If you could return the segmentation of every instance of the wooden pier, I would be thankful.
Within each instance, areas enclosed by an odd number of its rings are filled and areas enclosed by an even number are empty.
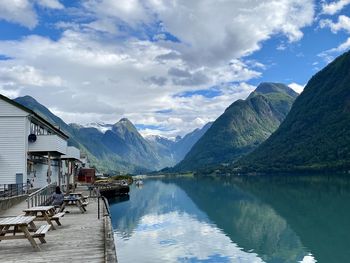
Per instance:
[[[62,226],[57,226],[56,230],[52,230],[47,233],[45,238],[47,243],[39,245],[42,251],[38,252],[34,251],[28,240],[23,239],[19,240],[5,240],[0,242],[0,262],[12,263],[31,262],[35,263],[40,262],[85,262],[105,262],[112,263],[117,262],[112,230],[110,218],[106,213],[102,199],[100,199],[100,219],[98,219],[98,198],[89,198],[89,204],[86,208],[87,212],[83,213],[77,208],[68,208],[69,213],[66,213],[61,220]],[[27,205],[25,201],[13,207],[0,213],[0,217],[16,216],[22,214]],[[39,225],[43,222],[37,222],[36,225]]]

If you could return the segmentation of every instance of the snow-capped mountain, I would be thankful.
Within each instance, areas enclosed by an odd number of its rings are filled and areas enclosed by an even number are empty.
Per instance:
[[[108,124],[101,122],[92,122],[94,123],[89,123],[85,125],[84,126],[84,127],[89,128],[95,128],[102,132],[102,133],[106,133],[105,132],[112,129],[113,125],[114,124]]]

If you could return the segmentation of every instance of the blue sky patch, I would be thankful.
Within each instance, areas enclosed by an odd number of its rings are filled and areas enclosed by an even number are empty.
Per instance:
[[[135,124],[135,126],[137,129],[142,131],[143,130],[149,129],[154,130],[166,131],[170,131],[173,130],[159,125],[155,125],[139,124]]]
[[[221,95],[222,93],[220,90],[216,89],[201,89],[203,90],[189,91],[183,92],[175,95],[175,96],[180,97],[191,97],[197,95],[204,96],[202,97],[209,98],[213,98]]]
[[[155,113],[162,114],[167,114],[172,112],[174,110],[170,109],[164,109],[166,110],[161,110],[155,111]]]
[[[0,54],[0,61],[3,60],[3,61],[6,60],[11,60],[11,57],[5,56]]]

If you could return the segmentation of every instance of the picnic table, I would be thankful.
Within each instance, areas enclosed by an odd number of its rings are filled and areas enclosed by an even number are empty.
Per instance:
[[[45,239],[45,235],[52,225],[44,225],[37,228],[35,224],[34,225],[35,216],[18,216],[16,217],[10,217],[4,218],[0,220],[0,241],[4,240],[19,239],[28,239],[33,248],[37,251],[41,250],[34,238],[38,238],[41,243],[46,243]],[[35,232],[32,234],[29,232]],[[11,235],[5,235],[9,233]]]
[[[79,208],[82,213],[86,212],[85,206],[82,200],[84,200],[80,197],[69,196],[65,196],[62,204],[59,211],[62,212],[63,212],[66,207],[69,206],[74,206]]]
[[[72,192],[74,193],[69,193],[69,196],[78,197],[82,198],[82,202],[84,203],[88,203],[87,198],[88,200],[88,196],[84,196],[81,192]]]
[[[53,221],[55,221],[58,225],[62,225],[61,224],[59,220],[63,215],[64,217],[64,213],[56,213],[55,208],[54,206],[36,206],[38,207],[34,207],[22,210],[24,211],[26,216],[35,216],[35,220],[42,220],[46,221],[49,225],[51,225],[52,230],[55,230],[55,226],[53,225]]]

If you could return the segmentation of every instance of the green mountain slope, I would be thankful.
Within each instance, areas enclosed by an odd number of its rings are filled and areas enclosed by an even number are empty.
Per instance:
[[[214,122],[210,122],[206,124],[201,128],[195,129],[195,130],[187,134],[182,138],[176,142],[172,148],[177,163],[184,159],[185,156],[204,134],[206,133],[213,123]]]
[[[137,163],[132,163],[118,155],[106,145],[103,141],[105,134],[95,128],[85,127],[74,124],[69,125],[72,129],[71,136],[76,140],[80,142],[80,149],[84,151],[90,153],[89,158],[91,162],[99,171],[108,173],[118,171],[116,172],[129,173],[135,173],[144,172],[150,170]]]
[[[182,162],[175,166],[175,170],[180,171],[194,170],[222,163],[230,163],[235,161],[240,157],[252,151],[272,134],[278,127],[289,111],[297,95],[293,90],[283,84],[273,83],[262,83],[257,88],[246,100],[238,100],[228,107],[225,111],[212,125],[208,130],[191,149]]]
[[[236,169],[240,168],[247,171],[258,171],[262,172],[279,171],[335,169],[350,169],[350,53],[348,52],[338,58],[317,74],[310,80],[302,93],[295,102],[289,114],[276,132],[264,143],[255,151],[238,162],[235,166]]]
[[[110,150],[117,155],[127,162],[137,164],[150,170],[154,170],[162,168],[163,156],[159,156],[156,150],[148,141],[144,139],[133,124],[127,119],[123,118],[112,127],[112,130],[107,131],[104,135],[102,139],[103,144]]]
[[[190,150],[192,147],[203,135],[210,127],[213,124],[210,122],[206,124],[201,128],[198,128],[187,134],[183,137],[178,136],[175,141],[167,138],[156,135],[146,137],[147,143],[151,144],[157,154],[162,157],[161,164],[162,164],[161,168],[168,167],[172,167],[181,161]]]
[[[134,173],[152,170],[145,167],[137,163],[131,163],[117,155],[105,145],[102,141],[104,134],[94,128],[88,128],[74,124],[68,125],[61,119],[55,115],[48,109],[33,98],[29,96],[15,98],[15,101],[29,108],[49,121],[57,125],[70,136],[68,144],[78,148],[87,155],[92,165],[96,167],[99,171],[108,173],[116,171],[125,173],[130,172]]]
[[[206,130],[207,125],[202,129],[198,129],[187,135],[182,139],[176,142],[163,138],[158,138],[156,142],[152,142],[143,138],[132,123],[128,119],[124,118],[115,124],[111,125],[107,124],[106,127],[112,126],[112,129],[104,132],[96,128],[83,126],[75,124],[67,124],[61,119],[52,113],[50,110],[30,96],[16,98],[15,101],[29,108],[49,121],[57,125],[70,136],[68,144],[79,148],[83,153],[87,154],[91,164],[97,168],[101,172],[111,173],[115,172],[132,173],[141,173],[156,170],[175,165]]]

